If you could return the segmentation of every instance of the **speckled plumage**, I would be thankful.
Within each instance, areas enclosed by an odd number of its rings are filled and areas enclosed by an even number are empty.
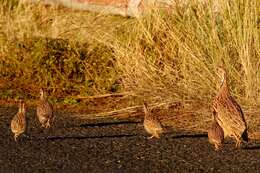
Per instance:
[[[216,114],[216,119],[218,123],[222,128],[224,131],[224,136],[227,137],[231,137],[235,139],[236,141],[236,147],[239,148],[242,140],[247,141],[248,141],[247,129],[247,125],[244,116],[243,112],[240,106],[239,105],[231,95],[228,87],[227,80],[227,76],[225,71],[223,68],[219,68],[218,73],[221,78],[221,85],[217,95],[216,96],[213,103],[213,113]]]
[[[219,150],[221,146],[224,141],[224,132],[223,130],[218,123],[215,117],[217,115],[213,115],[213,121],[208,131],[208,136],[209,142],[215,146],[215,150]]]
[[[152,135],[150,138],[157,137],[155,138],[160,138],[160,134],[163,133],[163,129],[160,123],[157,119],[157,118],[152,115],[146,103],[145,102],[143,106],[144,108],[144,123],[143,121],[144,128],[148,133]]]
[[[25,105],[21,100],[19,104],[19,109],[18,113],[14,116],[11,122],[11,130],[14,134],[14,138],[16,142],[17,141],[17,137],[19,136],[26,131],[26,124],[25,109]]]
[[[37,115],[38,119],[42,126],[42,127],[47,128],[49,128],[50,127],[54,117],[53,115],[53,111],[52,106],[48,101],[43,90],[41,88],[40,95],[41,93],[40,99],[37,106]]]

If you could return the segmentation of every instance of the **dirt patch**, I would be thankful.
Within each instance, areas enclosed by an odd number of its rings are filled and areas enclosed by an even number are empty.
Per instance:
[[[28,129],[27,136],[22,136],[16,144],[13,139],[9,126],[12,117],[16,112],[18,108],[8,107],[0,107],[0,129],[1,133],[0,148],[0,172],[70,172],[74,171],[81,172],[162,172],[249,172],[260,172],[260,141],[252,141],[239,150],[234,149],[234,143],[230,141],[226,141],[222,150],[218,152],[214,151],[212,146],[208,143],[206,134],[199,134],[179,132],[174,130],[169,133],[165,134],[159,139],[147,139],[148,135],[144,131],[140,121],[124,120],[126,121],[104,120],[88,120],[68,119],[69,115],[56,113],[56,123],[54,127],[48,130],[41,130],[35,116],[35,110],[29,110],[27,114],[29,124]]]

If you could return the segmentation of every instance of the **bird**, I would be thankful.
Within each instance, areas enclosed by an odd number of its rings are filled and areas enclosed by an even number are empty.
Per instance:
[[[157,118],[153,116],[148,107],[147,103],[145,103],[143,104],[144,114],[144,120],[143,122],[144,128],[147,132],[148,133],[152,135],[152,136],[148,138],[150,139],[154,137],[159,138],[161,137],[159,136],[163,133],[163,129],[161,124],[157,119]]]
[[[215,146],[215,151],[219,150],[221,146],[224,141],[224,132],[223,130],[218,123],[216,119],[216,115],[214,113],[213,117],[213,121],[208,131],[208,136],[209,142]]]
[[[51,122],[52,124],[54,118],[52,105],[49,102],[46,95],[45,94],[44,90],[42,89],[40,89],[40,97],[37,107],[37,115],[38,119],[41,124],[41,126],[45,128],[49,128],[51,126]]]
[[[230,92],[227,80],[227,74],[225,70],[221,65],[217,69],[217,75],[218,75],[220,79],[220,83],[218,92],[215,97],[213,101],[213,112],[216,116],[216,120],[224,132],[224,138],[229,137],[235,139],[236,143],[236,148],[240,148],[242,140],[244,142],[248,142],[247,124],[242,110],[240,106],[237,102],[232,96]]]
[[[14,140],[17,141],[18,136],[19,136],[26,131],[26,125],[25,104],[21,99],[19,102],[19,109],[17,113],[13,118],[11,121],[11,130],[14,134]]]

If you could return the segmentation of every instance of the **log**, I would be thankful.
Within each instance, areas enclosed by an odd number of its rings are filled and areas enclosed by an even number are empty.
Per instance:
[[[20,0],[20,2],[25,3],[37,3],[39,2],[48,5],[61,5],[70,8],[80,10],[85,10],[90,11],[107,14],[126,16],[135,17],[139,17],[142,13],[144,11],[145,7],[149,7],[151,5],[156,5],[162,7],[170,8],[175,5],[176,2],[180,2],[183,6],[183,4],[186,4],[191,1],[189,0],[139,0]],[[206,3],[209,1],[207,0],[199,0],[200,3]],[[216,4],[217,0],[212,1]]]

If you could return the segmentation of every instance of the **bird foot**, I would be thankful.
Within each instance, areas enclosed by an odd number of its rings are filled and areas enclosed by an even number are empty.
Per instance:
[[[241,143],[240,142],[236,142],[235,148],[238,149],[242,148],[241,147]]]
[[[218,146],[216,146],[215,144],[215,151],[219,151],[221,147],[221,146],[216,145]]]
[[[45,128],[50,128],[51,127],[50,122],[51,121],[47,121],[46,125],[45,123]]]
[[[151,139],[155,136],[151,135],[153,136],[148,137],[148,139]]]

